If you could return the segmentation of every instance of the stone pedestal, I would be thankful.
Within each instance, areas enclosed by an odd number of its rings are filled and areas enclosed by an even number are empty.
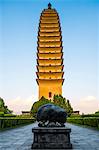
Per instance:
[[[36,127],[38,128],[33,128],[32,131],[34,135],[34,140],[32,145],[32,149],[70,149],[72,148],[72,144],[70,142],[70,135],[71,129],[69,129],[65,127],[52,127],[54,128],[50,127],[51,128],[43,127]]]

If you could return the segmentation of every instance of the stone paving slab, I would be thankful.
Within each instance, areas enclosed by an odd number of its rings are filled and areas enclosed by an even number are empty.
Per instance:
[[[1,131],[0,134],[0,150],[31,150],[32,140],[33,142],[32,128],[37,126],[37,123],[32,124],[14,129],[7,130],[5,131]],[[66,126],[69,128],[71,128],[71,142],[73,146],[73,150],[99,150],[99,131],[97,130],[87,128],[70,124],[67,123]]]

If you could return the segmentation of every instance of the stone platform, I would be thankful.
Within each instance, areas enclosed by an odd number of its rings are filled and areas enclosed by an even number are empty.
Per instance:
[[[70,142],[70,135],[71,129],[64,127],[49,127],[51,128],[43,127],[36,127],[38,128],[33,128],[32,131],[34,134],[34,140],[32,145],[32,149],[70,149],[72,148],[72,144]]]

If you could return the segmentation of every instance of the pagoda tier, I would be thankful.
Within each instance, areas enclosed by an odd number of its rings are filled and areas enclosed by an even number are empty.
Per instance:
[[[64,72],[63,71],[63,55],[62,48],[63,50],[62,43],[62,39],[60,23],[59,17],[57,11],[48,6],[48,9],[44,9],[41,14],[39,24],[38,36],[38,40],[37,45],[38,43],[37,50],[37,73],[36,71],[37,77],[37,82],[39,86],[39,98],[41,98],[43,96],[49,99],[50,98],[51,100],[55,93],[56,94],[62,94],[62,85],[64,81],[63,76]]]
[[[59,17],[57,16],[46,16],[46,20],[49,20],[49,18],[52,20],[59,19]],[[41,16],[40,18],[41,20],[45,20],[45,16]]]
[[[53,37],[62,35],[59,33],[61,32],[56,31],[54,32],[39,32],[38,35],[41,36],[48,36],[46,37],[52,36]]]
[[[40,32],[55,32],[56,30],[56,32],[60,30],[58,27],[54,27],[53,29],[53,27],[49,28],[45,28],[43,26],[40,30]]]
[[[50,23],[56,23],[54,24],[59,23],[59,21],[58,17],[54,18],[49,17],[51,18],[47,19],[49,18],[42,19],[41,17],[40,22],[41,23],[47,23],[45,24]]]
[[[49,42],[51,41],[47,42],[39,42],[38,40],[38,46],[41,47],[61,47],[62,46],[62,42],[60,41],[55,41]]]
[[[48,66],[53,65],[51,66],[57,65],[55,66],[59,65],[62,65],[63,63],[63,59],[37,59],[37,64],[40,66],[44,65],[42,66]]]
[[[61,79],[63,76],[64,72],[53,72],[49,71],[51,72],[36,72],[38,78],[41,79]]]
[[[47,27],[45,28],[50,27],[59,27],[59,24],[56,23],[52,24],[53,23],[45,24],[47,23],[43,23],[38,25],[40,26],[38,27]]]
[[[60,59],[61,59],[63,55],[63,53],[61,52],[59,53],[37,53],[38,58],[41,59],[50,59],[48,58],[53,59],[57,59],[55,58]]]
[[[39,42],[46,42],[50,41],[51,42],[55,41],[59,41],[63,38],[60,36],[53,37],[49,37],[41,36],[43,37],[39,36],[38,35]]]
[[[56,15],[56,10],[54,9],[45,9],[41,12],[43,12],[43,14],[50,13],[48,14],[55,13]]]
[[[60,46],[58,47],[62,46],[62,41],[52,41],[48,40],[50,41],[42,41],[44,42],[38,41],[38,46],[43,46],[44,44],[44,48],[46,45],[46,47],[50,47],[51,44],[51,48],[53,45],[53,47],[58,46],[56,47]]]
[[[40,47],[38,46],[37,48],[39,53],[57,53],[62,52],[63,47],[62,46],[60,47]]]
[[[37,66],[38,73],[39,72],[51,72],[49,71],[54,72],[61,72],[63,69],[64,65],[58,65],[60,66],[56,65],[58,66],[54,65],[56,66]]]
[[[45,17],[49,17],[49,16],[53,17],[54,16],[59,16],[57,14],[53,13],[42,13],[41,15]]]
[[[47,86],[50,85],[52,86],[52,82],[54,85],[54,83],[56,84],[59,83],[57,84],[62,85],[64,81],[64,79],[44,79],[46,80],[42,79],[36,79],[36,80],[39,86],[42,82],[42,84],[45,83],[46,84],[47,82]]]

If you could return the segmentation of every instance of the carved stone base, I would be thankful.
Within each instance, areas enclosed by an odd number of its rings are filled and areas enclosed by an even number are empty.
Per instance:
[[[70,135],[71,129],[69,129],[65,127],[52,127],[54,128],[50,127],[52,128],[42,127],[36,127],[38,128],[33,128],[32,131],[34,134],[34,140],[32,145],[32,149],[70,149],[72,148],[72,144],[70,142]]]

